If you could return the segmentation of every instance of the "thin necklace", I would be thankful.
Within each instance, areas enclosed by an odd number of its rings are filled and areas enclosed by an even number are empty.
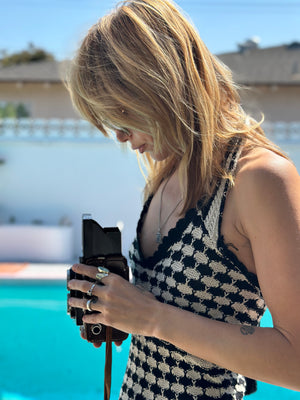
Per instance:
[[[161,231],[165,225],[168,221],[171,216],[175,211],[183,199],[181,198],[176,205],[169,214],[163,223],[161,223],[161,218],[162,204],[162,200],[163,194],[168,183],[170,179],[170,177],[169,177],[166,182],[161,192],[160,200],[159,217],[158,229],[156,235],[156,241],[159,245],[162,241],[162,236]]]

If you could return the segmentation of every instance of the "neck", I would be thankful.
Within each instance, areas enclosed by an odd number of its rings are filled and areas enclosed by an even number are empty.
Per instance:
[[[158,221],[158,227],[156,235],[156,239],[157,243],[160,243],[162,239],[162,233],[165,229],[170,218],[178,213],[179,208],[183,198],[179,186],[178,178],[174,173],[163,183],[161,188],[160,197]]]

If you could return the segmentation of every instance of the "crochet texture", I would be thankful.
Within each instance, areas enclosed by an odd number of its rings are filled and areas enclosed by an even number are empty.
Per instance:
[[[197,207],[188,211],[184,218],[180,219],[175,228],[169,231],[153,256],[145,260],[141,252],[138,238],[151,198],[146,202],[139,221],[136,238],[130,252],[130,261],[134,282],[154,294],[157,300],[208,318],[233,324],[241,324],[258,326],[266,307],[255,275],[249,272],[246,268],[226,246],[220,233],[223,212],[229,181],[223,178],[219,183],[210,201],[203,207],[200,200]],[[197,400],[220,399],[225,400],[242,399],[246,390],[246,378],[238,374],[191,355],[166,342],[150,337],[132,335],[129,358],[120,396],[120,400]],[[235,171],[239,152],[232,152],[227,159],[228,170]],[[199,332],[199,341],[201,341],[201,332]]]

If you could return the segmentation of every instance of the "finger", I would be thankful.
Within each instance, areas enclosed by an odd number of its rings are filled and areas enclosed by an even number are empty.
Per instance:
[[[117,347],[121,346],[123,342],[124,341],[116,341],[114,342]]]
[[[96,349],[97,348],[101,347],[102,343],[103,342],[94,342],[93,345]]]
[[[68,288],[72,290],[76,290],[87,294],[91,296],[95,296],[99,297],[101,293],[101,286],[99,285],[95,282],[90,282],[85,280],[81,280],[73,279],[68,282]],[[89,292],[91,289],[91,295]]]
[[[75,264],[72,266],[72,270],[78,274],[86,276],[104,284],[107,279],[111,274],[106,268],[99,266],[101,267],[90,266],[83,264]],[[98,279],[97,277],[98,274]]]
[[[72,266],[72,270],[77,273],[95,279],[96,273],[98,272],[97,267],[93,266],[89,266],[84,264],[75,264]]]
[[[84,323],[89,324],[102,324],[107,325],[104,320],[103,314],[99,311],[100,312],[89,314],[85,314],[82,319]]]
[[[87,306],[88,299],[84,299],[72,297],[70,299],[69,297],[68,303],[71,307],[78,308],[80,308],[84,310],[88,310],[88,304]],[[89,304],[90,310],[100,312],[100,307],[99,309],[100,303],[97,299],[98,298],[92,298]]]

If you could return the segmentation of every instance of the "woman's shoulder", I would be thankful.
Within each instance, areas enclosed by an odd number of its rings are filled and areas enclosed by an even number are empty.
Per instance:
[[[234,211],[237,216],[237,221],[236,225],[241,233],[247,240],[252,251],[255,268],[263,295],[273,316],[274,326],[289,327],[297,314],[291,312],[287,313],[286,300],[290,306],[299,300],[299,293],[295,288],[299,282],[299,243],[300,221],[300,178],[296,168],[290,160],[272,151],[262,148],[256,148],[243,152],[239,161],[235,184],[232,191],[234,195]],[[280,290],[283,296],[277,296]]]
[[[299,207],[297,204],[300,200],[300,178],[297,170],[292,161],[270,150],[261,147],[257,147],[252,149],[243,151],[238,163],[234,189],[235,197],[235,203],[242,219],[260,218],[264,219],[269,212],[280,215],[283,209]]]
[[[299,175],[295,166],[290,159],[274,152],[275,151],[260,147],[256,147],[251,149],[246,149],[243,151],[238,163],[236,181],[244,188],[250,186],[251,190],[258,189],[265,185],[271,186],[285,183],[289,186],[293,180],[293,182],[299,182]]]

